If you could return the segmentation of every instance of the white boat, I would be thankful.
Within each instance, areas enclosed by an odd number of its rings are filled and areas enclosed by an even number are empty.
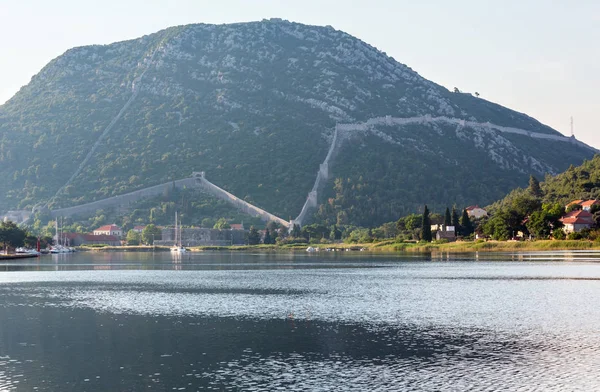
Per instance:
[[[318,251],[318,249],[314,247],[311,246],[307,248],[306,251],[310,253],[313,253]]]
[[[20,247],[15,250],[16,253],[21,254],[37,255],[41,255],[41,252],[36,251],[38,250],[28,248],[24,248]]]
[[[175,216],[175,237],[175,246],[170,249],[171,253],[185,253],[188,251],[182,246],[181,241],[181,229],[178,225],[178,216],[176,211]]]

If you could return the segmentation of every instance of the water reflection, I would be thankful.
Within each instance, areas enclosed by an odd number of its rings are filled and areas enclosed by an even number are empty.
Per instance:
[[[445,255],[398,257],[383,255],[340,255],[215,254],[189,255],[108,253],[71,255],[12,264],[12,272],[0,274],[0,391],[241,390],[448,390],[452,391],[527,390],[598,390],[600,361],[598,329],[600,314],[595,299],[600,295],[600,265],[595,252],[478,255]]]

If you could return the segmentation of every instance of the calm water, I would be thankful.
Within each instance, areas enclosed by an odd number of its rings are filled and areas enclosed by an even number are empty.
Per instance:
[[[375,256],[359,252],[350,254],[283,254],[213,253],[186,255],[175,260],[169,253],[112,253],[60,255],[0,264],[0,391],[121,391],[274,390],[527,391],[600,391],[600,252],[531,253],[469,256]]]

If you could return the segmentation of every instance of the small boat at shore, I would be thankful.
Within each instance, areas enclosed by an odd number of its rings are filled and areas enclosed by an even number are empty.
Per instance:
[[[15,250],[16,254],[21,254],[34,255],[38,256],[42,254],[42,253],[34,249],[20,247]]]
[[[170,249],[171,253],[176,253],[180,254],[185,253],[187,252],[186,248],[182,246],[181,235],[181,230],[178,226],[178,216],[176,211],[175,216],[175,233],[174,231],[175,246]]]

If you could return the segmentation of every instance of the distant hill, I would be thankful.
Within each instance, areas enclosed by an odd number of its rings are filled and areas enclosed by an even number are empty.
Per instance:
[[[331,176],[321,192],[319,218],[366,226],[394,220],[428,202],[435,209],[454,203],[461,205],[490,203],[515,187],[525,185],[530,173],[540,176],[558,173],[593,156],[594,151],[581,143],[551,139],[562,135],[530,117],[465,93],[455,93],[421,77],[413,70],[362,41],[334,28],[303,25],[280,20],[224,25],[197,24],[170,28],[141,38],[107,45],[74,48],[53,60],[0,109],[0,175],[2,179],[0,210],[30,208],[39,203],[63,208],[190,176],[193,171],[205,171],[212,182],[256,205],[286,219],[298,215],[331,142],[336,124],[363,124],[346,133],[331,165]],[[387,117],[423,119],[402,124],[368,120]],[[519,129],[521,133],[500,132],[497,126]],[[533,138],[528,132],[550,138]]]
[[[591,159],[586,161],[579,166],[570,166],[566,171],[555,176],[548,176],[540,183],[542,203],[559,203],[565,206],[572,201],[577,200],[589,200],[600,199],[600,155],[596,155]],[[512,191],[504,198],[492,204],[490,208],[492,211],[511,204],[515,199],[528,194],[528,189],[520,188]]]

